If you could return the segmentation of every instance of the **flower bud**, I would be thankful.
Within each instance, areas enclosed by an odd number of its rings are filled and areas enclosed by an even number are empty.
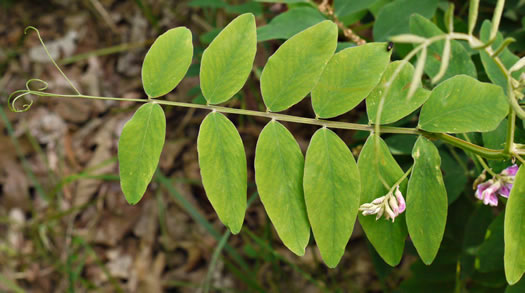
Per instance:
[[[405,211],[406,205],[404,198],[402,194],[399,189],[399,187],[398,185],[395,192],[396,200],[397,198],[398,208],[398,214],[402,213]]]
[[[396,216],[399,214],[399,209],[397,201],[395,197],[394,196],[390,196],[389,200],[389,204],[392,210]]]
[[[389,205],[387,204],[385,204],[385,210],[387,214],[386,215],[386,219],[392,219],[392,221],[393,223],[396,216]]]
[[[376,217],[376,221],[383,215],[384,211],[384,205],[382,205],[378,208],[380,208],[378,212]]]
[[[376,199],[372,201],[372,205],[373,204],[377,205],[382,204],[385,198],[385,196],[380,196],[382,197],[376,198]]]

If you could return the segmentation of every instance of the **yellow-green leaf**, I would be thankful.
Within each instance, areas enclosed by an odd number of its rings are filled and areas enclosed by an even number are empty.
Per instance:
[[[142,79],[144,90],[149,97],[154,98],[165,95],[174,89],[184,77],[191,63],[193,54],[192,36],[190,31],[184,27],[179,27],[169,30],[157,38],[149,50],[145,57],[142,69]]]
[[[288,40],[269,58],[267,63],[263,70],[261,77],[261,90],[264,102],[268,109],[273,112],[278,112],[287,109],[302,100],[313,88],[317,82],[324,68],[334,53],[337,45],[337,40],[338,30],[336,24],[330,21],[323,21],[297,34]]]
[[[397,76],[392,82],[384,101],[381,116],[381,124],[387,124],[395,122],[409,115],[423,104],[430,97],[430,91],[423,88],[418,88],[412,97],[408,99],[408,92],[412,78],[414,74],[414,68],[412,64],[406,63]],[[382,76],[381,80],[378,85],[374,88],[366,99],[367,114],[371,123],[376,123],[377,117],[377,113],[381,99],[386,90],[386,85],[398,67],[402,65],[404,61],[396,61],[389,64]]]
[[[148,186],[157,167],[165,140],[165,136],[166,122],[164,113],[160,105],[151,103],[147,103],[140,107],[129,121],[125,124],[120,137],[118,147],[119,172],[120,176],[121,187],[128,203],[135,204],[140,201]]]
[[[414,160],[414,164],[408,185],[406,205],[406,221],[409,235],[418,253],[425,264],[430,265],[436,256],[442,240],[446,223],[448,206],[447,201],[447,195],[440,167],[441,161],[438,151],[432,142],[421,135],[416,142],[412,152],[412,156]]]
[[[361,178],[362,190],[360,204],[369,203],[378,198],[387,194],[389,190],[385,188],[378,175],[380,173],[388,185],[392,186],[402,177],[404,173],[390,153],[386,144],[382,139],[371,135],[367,140],[361,151],[358,161],[358,166]],[[375,215],[367,216],[359,214],[358,219],[368,239],[385,262],[392,266],[396,266],[401,260],[403,253],[405,241],[407,234],[404,212],[396,218],[394,223],[382,217],[376,221]],[[400,191],[405,195],[407,183],[404,180],[400,186]],[[380,141],[376,149],[376,139]]]
[[[504,258],[504,265],[507,282],[512,285],[518,282],[525,272],[525,187],[525,169],[522,165],[518,171],[505,209],[504,230],[504,241],[505,245]]]
[[[311,92],[313,109],[319,118],[331,118],[345,113],[349,111],[359,104],[372,90],[378,83],[382,74],[390,60],[391,52],[386,49],[387,43],[370,43],[360,46],[348,48],[337,53],[330,60],[320,78],[318,83]]]
[[[361,188],[359,173],[354,157],[344,142],[332,131],[326,128],[317,130],[312,138],[306,154],[304,176],[304,192],[308,216],[313,231],[314,237],[323,259],[327,266],[333,268],[338,264],[345,250],[348,241],[352,233],[359,205],[359,196]]]
[[[283,125],[276,121],[271,121],[265,126],[260,135],[257,144],[255,158],[255,178],[260,198],[270,219],[283,243],[295,254],[302,256],[309,241],[310,235],[310,227],[306,211],[303,189],[304,157],[299,146],[293,136]]]
[[[483,83],[471,77],[464,75],[458,75],[448,79],[433,89],[429,98],[422,108],[419,121],[419,128],[431,132],[447,132],[452,133],[475,132],[484,132],[496,129],[507,114],[509,107],[502,89],[496,85],[488,83]]]
[[[231,121],[222,114],[217,112],[212,112],[206,116],[200,127],[197,141],[197,145],[199,164],[201,171],[202,182],[207,196],[216,212],[223,224],[229,228],[233,234],[239,233],[242,227],[247,203],[247,167],[245,151],[241,138],[236,128]]]
[[[204,52],[202,57],[200,75],[200,79],[202,92],[207,101],[211,104],[218,104],[228,100],[243,87],[252,69],[253,63],[255,57],[257,41],[255,19],[252,13],[247,13],[237,17],[223,29]]]

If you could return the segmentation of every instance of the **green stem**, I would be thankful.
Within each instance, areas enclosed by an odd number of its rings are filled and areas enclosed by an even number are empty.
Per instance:
[[[515,126],[516,122],[516,114],[512,107],[511,108],[510,106],[509,113],[507,120],[508,123],[507,128],[507,133],[506,140],[504,148],[504,152],[509,154],[514,143]]]
[[[476,145],[448,134],[442,133],[432,133],[421,130],[419,130],[425,137],[430,138],[439,139],[449,144],[481,156],[488,159],[492,159],[499,160],[504,159],[508,159],[512,156],[510,154],[506,153],[502,150],[496,150],[490,149]]]
[[[35,31],[40,42],[41,43],[46,54],[53,64],[64,78],[73,90],[80,96],[80,92],[69,79],[61,69],[52,57],[50,53],[44,43],[41,37],[39,32],[36,28],[32,26],[28,26],[24,31],[24,34],[27,34],[27,31],[31,29]]]
[[[388,192],[393,194],[395,188],[401,184],[408,176],[411,172],[413,168],[413,164],[403,175],[391,188]]]
[[[476,157],[484,169],[485,170],[493,177],[495,177],[498,175],[490,168],[482,157],[478,155],[476,155]]]
[[[46,97],[76,98],[93,99],[105,100],[126,101],[145,103],[149,102],[163,105],[210,110],[225,113],[252,116],[261,117],[283,121],[320,126],[336,129],[342,129],[364,131],[374,131],[374,125],[369,125],[353,123],[333,121],[311,118],[301,117],[283,114],[242,109],[233,108],[211,105],[196,104],[192,103],[169,101],[153,99],[149,100],[145,99],[121,98],[111,97],[92,96],[82,95],[70,95],[40,92],[36,91],[30,91],[29,94]],[[388,126],[381,126],[381,131],[385,133],[406,134],[411,134],[415,135],[420,134],[419,130],[412,128],[408,128]]]
[[[35,91],[27,91],[28,94],[32,94],[37,96],[50,97],[75,98],[106,100],[125,101],[144,103],[150,102],[162,105],[210,110],[225,113],[251,116],[262,117],[282,121],[326,127],[334,129],[341,129],[363,131],[367,131],[371,132],[378,129],[381,133],[403,134],[422,135],[431,139],[440,139],[449,144],[469,151],[488,159],[508,159],[512,156],[502,150],[496,150],[490,149],[476,145],[444,133],[433,133],[414,128],[409,128],[375,125],[371,125],[343,122],[323,120],[269,112],[265,112],[209,105],[151,99],[152,100],[142,99],[107,97],[82,95],[69,95],[50,93]]]

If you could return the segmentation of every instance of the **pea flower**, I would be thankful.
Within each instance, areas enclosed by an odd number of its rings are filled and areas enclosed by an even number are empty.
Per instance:
[[[495,176],[491,179],[483,183],[477,185],[475,196],[480,200],[482,200],[485,205],[496,206],[498,205],[498,195],[508,198],[513,185],[515,176],[518,170],[518,166],[515,164],[505,169],[499,174]]]
[[[406,204],[402,194],[399,189],[399,185],[395,187],[395,192],[393,193],[393,189],[391,190],[385,195],[375,199],[370,203],[366,203],[360,206],[359,211],[362,211],[363,216],[372,215],[376,214],[376,221],[384,215],[387,220],[391,219],[393,223],[395,219],[399,214],[403,213],[406,207]]]

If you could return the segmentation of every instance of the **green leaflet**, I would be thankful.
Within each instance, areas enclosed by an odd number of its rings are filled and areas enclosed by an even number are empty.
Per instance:
[[[485,70],[489,78],[493,83],[498,85],[502,87],[505,93],[507,93],[507,80],[505,76],[501,71],[499,67],[491,57],[483,50],[481,50],[480,53],[482,63]],[[511,51],[506,47],[499,56],[500,60],[507,69],[511,68],[519,59],[519,57],[511,53]],[[485,20],[481,26],[480,37],[481,41],[487,42],[490,36],[491,27],[491,23],[489,20]],[[503,43],[503,38],[502,34],[498,31],[496,39],[491,46],[494,51]],[[519,81],[519,77],[522,72],[525,72],[525,68],[520,70],[513,73],[512,76]]]
[[[310,92],[317,82],[324,68],[336,49],[338,30],[336,24],[330,21],[324,21],[297,34],[288,40],[269,58],[267,63],[263,70],[260,82],[263,99],[268,109],[273,112],[278,112],[287,109],[300,101]]]
[[[377,0],[362,0],[358,1],[338,0],[334,0],[334,5],[335,15],[339,18],[346,16],[350,14],[358,12],[366,9],[370,6],[375,2],[377,2]]]
[[[255,178],[260,198],[270,219],[283,243],[295,254],[302,256],[309,241],[310,235],[310,227],[306,211],[303,189],[304,157],[299,146],[293,136],[283,125],[276,121],[271,121],[265,126],[260,135],[257,144],[255,158]]]
[[[227,25],[203,53],[201,64],[200,79],[202,92],[207,101],[211,104],[218,104],[228,100],[243,87],[252,69],[257,47],[255,17],[251,14],[247,13],[239,16]]]
[[[261,42],[274,39],[288,39],[300,32],[322,21],[326,20],[326,18],[318,9],[308,6],[301,6],[292,8],[283,13],[280,14],[273,18],[268,24],[257,28],[257,38],[258,42]]]
[[[324,261],[328,267],[333,268],[339,263],[352,232],[359,206],[359,196],[361,188],[358,169],[352,154],[344,142],[332,131],[326,128],[317,130],[311,140],[306,154],[304,176],[304,192],[308,216],[318,248]]]
[[[464,75],[459,75],[448,79],[434,88],[428,100],[422,108],[419,123],[419,128],[431,132],[447,132],[452,133],[475,132],[484,132],[496,129],[501,121],[506,117],[509,107],[503,92],[499,86],[487,83],[483,83],[471,77]]]
[[[166,121],[164,113],[160,105],[152,103],[148,103],[141,106],[129,121],[125,124],[120,137],[118,147],[119,172],[121,185],[122,190],[128,203],[133,204],[138,203],[144,194],[148,185],[150,182],[157,167],[165,140]]]
[[[445,80],[459,74],[465,74],[476,78],[477,74],[475,66],[470,57],[466,49],[458,41],[452,40],[451,43],[451,54],[446,73],[441,80]],[[416,14],[410,17],[410,33],[428,38],[445,34],[436,25],[426,18],[420,15]],[[427,75],[432,77],[438,74],[440,68],[445,41],[434,42],[434,43],[428,47],[428,56],[426,60],[424,71]]]
[[[381,182],[378,176],[378,171],[386,181],[391,186],[402,177],[404,173],[390,153],[387,146],[381,138],[377,138],[379,140],[378,153],[376,154],[376,137],[372,134],[367,140],[361,151],[358,161],[358,166],[361,178],[361,184],[362,188],[361,195],[360,204],[368,203],[379,197],[386,195],[388,191]],[[378,220],[376,220],[374,215],[370,216],[364,216],[360,213],[358,217],[361,225],[366,234],[368,239],[385,262],[392,266],[396,266],[400,261],[403,253],[405,241],[407,233],[404,214],[400,214],[393,223],[383,217]],[[405,194],[407,184],[404,180],[400,186],[400,191]]]
[[[378,83],[383,72],[389,63],[391,52],[386,50],[387,43],[369,43],[361,46],[348,48],[337,53],[331,58],[311,94],[313,108],[318,117],[323,118],[331,118],[340,115],[349,111],[359,104],[372,90]]]
[[[407,100],[407,95],[414,72],[414,68],[412,64],[406,63],[403,67],[398,75],[393,81],[390,89],[385,99],[381,116],[381,124],[387,124],[395,122],[407,116],[421,106],[430,97],[430,91],[419,87],[411,98]],[[390,80],[396,69],[404,63],[401,61],[396,61],[389,64],[383,74],[379,83],[371,92],[366,99],[367,114],[371,123],[376,123],[378,107],[382,96],[385,90],[385,84]]]
[[[190,31],[184,27],[180,27],[169,30],[157,38],[147,53],[144,60],[142,70],[142,76],[143,86],[146,93],[150,98],[154,98],[162,96],[173,90],[183,78],[191,64],[193,53],[192,36]]]
[[[505,245],[504,256],[504,265],[507,282],[512,285],[518,282],[525,271],[525,185],[525,171],[523,166],[521,166],[517,174],[505,209],[504,230],[504,241]]]
[[[429,18],[433,16],[438,4],[438,0],[398,0],[383,6],[377,15],[373,31],[374,41],[387,41],[389,37],[396,35],[407,33],[409,32],[409,19],[412,14],[417,13]]]
[[[525,291],[525,279],[522,279],[522,280],[512,286],[507,286],[507,287],[504,293],[521,293]]]
[[[448,204],[447,203],[447,195],[440,168],[441,160],[437,149],[432,142],[420,135],[415,145],[412,154],[414,160],[414,164],[408,185],[406,207],[406,221],[409,234],[412,241],[422,260],[426,265],[430,265],[436,256],[442,240],[446,224]]]
[[[477,263],[479,263],[479,272],[489,272],[500,271],[503,266],[504,250],[504,213],[501,213],[494,219],[486,231],[485,239],[478,249],[476,254],[477,258]]]
[[[257,2],[275,3],[285,3],[289,4],[302,3],[308,3],[309,0],[254,0]]]
[[[243,223],[247,202],[247,167],[245,151],[241,138],[236,128],[231,121],[226,118],[223,114],[216,112],[212,112],[206,116],[200,127],[197,141],[197,145],[199,164],[201,171],[202,182],[207,196],[216,212],[223,224],[229,228],[233,234],[239,233]]]
[[[447,201],[449,205],[456,201],[461,193],[465,190],[465,186],[467,183],[468,179],[465,173],[465,170],[460,167],[458,167],[457,162],[449,153],[443,150],[440,150],[441,163],[441,167],[444,173],[443,178],[445,185],[447,193]]]
[[[188,6],[192,7],[211,8],[223,8],[227,6],[227,4],[222,0],[191,0],[188,4]]]

